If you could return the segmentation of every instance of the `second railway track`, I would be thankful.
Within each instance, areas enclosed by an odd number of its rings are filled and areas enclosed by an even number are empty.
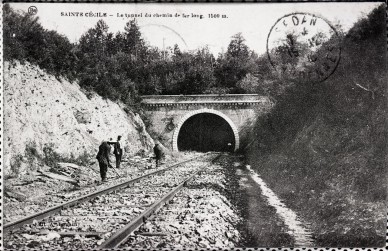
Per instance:
[[[7,248],[44,248],[48,247],[65,249],[84,248],[110,248],[115,247],[125,240],[128,234],[141,225],[144,220],[165,203],[183,186],[184,182],[191,178],[207,164],[219,155],[209,154],[202,157],[181,162],[164,169],[142,176],[125,183],[113,186],[107,189],[81,197],[15,222],[5,225],[4,242]]]

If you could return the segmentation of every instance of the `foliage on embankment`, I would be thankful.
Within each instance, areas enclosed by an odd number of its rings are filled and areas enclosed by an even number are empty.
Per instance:
[[[321,246],[384,246],[386,225],[386,171],[385,167],[386,155],[386,95],[387,73],[385,14],[385,9],[382,4],[367,17],[359,21],[344,37],[342,43],[342,57],[336,72],[325,82],[315,85],[289,85],[282,95],[276,97],[277,104],[270,116],[257,123],[257,143],[247,154],[249,161],[282,199],[311,225],[317,244]]]

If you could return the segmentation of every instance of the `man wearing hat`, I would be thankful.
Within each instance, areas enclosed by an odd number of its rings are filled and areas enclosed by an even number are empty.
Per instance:
[[[108,142],[105,141],[100,144],[98,153],[96,157],[99,163],[101,179],[102,179],[102,183],[106,181],[106,175],[108,167],[112,167],[111,166],[109,158],[110,150],[111,148]]]
[[[109,142],[109,144],[113,144],[114,145],[114,149],[113,154],[115,155],[116,161],[116,167],[117,169],[121,167],[120,166],[122,158],[123,153],[123,149],[120,143],[121,137],[121,135],[119,135],[116,142]]]

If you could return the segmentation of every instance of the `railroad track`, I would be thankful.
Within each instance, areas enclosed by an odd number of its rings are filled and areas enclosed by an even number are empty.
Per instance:
[[[150,216],[166,203],[183,187],[186,182],[194,177],[210,160],[213,161],[220,155],[208,154],[200,158],[195,158],[180,162],[168,167],[94,193],[83,196],[14,222],[4,225],[4,243],[6,248],[18,248],[22,247],[39,248],[63,248],[67,249],[82,248],[113,248],[118,246],[126,240],[130,234],[137,228]]]

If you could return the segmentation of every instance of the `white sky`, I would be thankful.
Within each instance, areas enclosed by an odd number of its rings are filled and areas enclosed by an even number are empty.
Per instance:
[[[117,17],[117,13],[143,14],[143,18],[137,18],[143,36],[152,46],[163,47],[163,40],[166,47],[177,43],[182,50],[192,50],[207,45],[216,56],[221,50],[226,50],[232,36],[240,31],[249,47],[260,54],[265,53],[267,36],[271,28],[280,17],[295,12],[306,12],[323,17],[333,24],[340,23],[346,32],[359,18],[364,16],[381,3],[370,3],[366,2],[352,3],[338,3],[330,2],[328,3],[253,3],[245,4],[239,3],[223,4],[150,4],[106,4],[36,3],[10,3],[11,7],[17,10],[27,11],[28,7],[32,5],[38,8],[38,15],[41,23],[45,28],[55,30],[65,35],[73,42],[78,41],[82,34],[95,25],[100,18],[96,17],[71,17],[61,16],[61,12],[106,12],[109,16],[103,19],[108,25],[111,32],[123,31],[125,23],[131,19]],[[200,14],[204,15],[204,19],[194,18],[184,18],[180,17],[164,18],[144,17],[145,12],[151,14],[159,13]],[[228,18],[211,19],[207,17],[210,13],[227,15]]]

